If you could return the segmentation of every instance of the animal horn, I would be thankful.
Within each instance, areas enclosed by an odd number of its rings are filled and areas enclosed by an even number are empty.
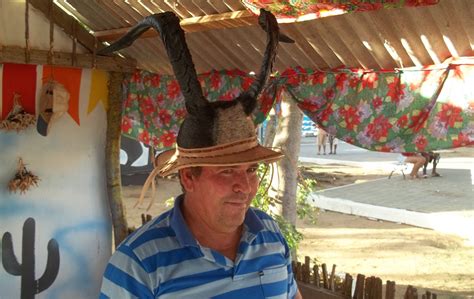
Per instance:
[[[209,103],[203,95],[200,83],[199,83],[193,61],[185,40],[184,32],[179,24],[179,19],[173,12],[166,12],[149,16],[137,24],[126,34],[117,41],[110,45],[98,51],[98,55],[108,54],[127,47],[131,45],[137,38],[151,27],[158,31],[161,37],[171,63],[175,76],[179,83],[180,87],[185,99],[186,108],[189,114],[194,115],[199,115],[201,108],[207,108]]]
[[[292,43],[295,41],[285,35],[279,33],[279,29],[278,24],[274,15],[264,9],[260,9],[260,14],[258,20],[258,22],[262,29],[267,32],[267,44],[264,55],[263,62],[261,66],[260,71],[256,79],[246,92],[243,93],[239,98],[244,108],[247,115],[251,113],[255,107],[257,97],[261,92],[271,74],[272,69],[275,59],[279,42]]]

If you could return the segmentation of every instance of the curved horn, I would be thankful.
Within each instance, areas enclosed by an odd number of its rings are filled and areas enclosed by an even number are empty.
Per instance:
[[[193,61],[185,40],[184,32],[179,24],[179,19],[173,12],[163,12],[165,13],[155,14],[147,17],[136,25],[126,34],[117,41],[105,48],[98,51],[98,55],[111,53],[129,46],[142,34],[151,27],[158,31],[161,37],[171,63],[175,76],[179,83],[180,87],[185,99],[186,108],[189,114],[194,115],[199,115],[199,109],[208,107],[209,103],[203,95],[200,83],[199,83]]]
[[[295,43],[292,39],[284,35],[279,33],[279,29],[278,24],[274,15],[264,9],[260,9],[260,14],[258,20],[258,22],[262,29],[267,32],[267,44],[264,55],[263,62],[261,66],[260,71],[256,79],[252,84],[247,91],[242,94],[239,98],[247,114],[251,113],[255,107],[257,97],[261,92],[267,81],[270,76],[277,51],[278,42]]]

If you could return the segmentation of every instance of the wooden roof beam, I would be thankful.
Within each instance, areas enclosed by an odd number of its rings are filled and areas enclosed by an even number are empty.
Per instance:
[[[74,57],[72,53],[58,52],[56,51],[53,53],[54,57],[54,66],[59,66],[85,68],[94,68],[107,71],[126,72],[134,72],[136,68],[136,60],[128,58],[126,59],[116,55],[111,57],[105,56],[97,56],[95,57],[91,54],[76,54]],[[11,46],[0,47],[0,63],[26,63],[25,56],[26,49],[21,47]],[[45,50],[41,50],[29,49],[29,55],[30,59],[27,63],[34,64],[44,65],[48,64],[48,57],[49,51]]]
[[[50,13],[50,0],[29,0],[29,3],[35,8],[42,12],[48,19],[52,15],[54,24],[59,27],[67,34],[75,37],[80,44],[93,54],[95,48],[100,49],[105,46],[96,39],[96,38],[74,18],[65,12],[55,4],[51,5],[52,11]],[[137,63],[135,59],[116,57],[101,57],[95,56],[95,67],[102,69],[112,71],[132,72],[136,67]],[[72,54],[55,52],[54,65],[82,67],[88,67],[90,68],[94,66],[92,62],[94,58],[92,54],[76,54],[75,64],[72,63]],[[0,54],[0,62],[24,63],[24,56],[25,50],[20,48],[4,47]],[[34,58],[28,63],[47,64],[47,51],[39,50],[30,50],[31,54]],[[12,53],[12,49],[17,49],[18,55]]]
[[[185,32],[195,32],[216,29],[236,28],[237,27],[247,26],[250,24],[257,24],[257,16],[246,10],[242,10],[238,11],[228,12],[219,14],[188,18],[181,20],[180,24]],[[125,28],[120,28],[95,32],[94,35],[99,41],[103,42],[107,41],[108,42],[115,41],[131,29],[133,27],[123,27]],[[154,30],[150,29],[139,37],[141,38],[157,37],[158,33]]]

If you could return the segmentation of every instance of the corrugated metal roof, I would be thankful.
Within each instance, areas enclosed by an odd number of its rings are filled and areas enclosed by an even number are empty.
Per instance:
[[[329,69],[341,66],[374,69],[388,69],[441,63],[448,57],[470,56],[474,55],[474,0],[440,0],[439,4],[430,6],[393,9],[384,9],[377,11],[348,14],[289,24],[280,24],[282,32],[293,38],[296,44],[281,44],[274,70],[282,71],[290,67],[299,66],[320,69]],[[181,19],[198,74],[215,69],[232,69],[237,68],[247,72],[258,71],[266,41],[265,33],[256,25],[257,17],[250,14],[239,0],[130,0],[126,1],[98,0],[91,1],[73,0],[55,0],[61,5],[103,39],[115,30],[122,32],[149,14],[173,10]],[[135,58],[140,68],[162,74],[172,74],[166,54],[159,38],[155,36],[139,39],[130,47],[120,52],[124,55]]]

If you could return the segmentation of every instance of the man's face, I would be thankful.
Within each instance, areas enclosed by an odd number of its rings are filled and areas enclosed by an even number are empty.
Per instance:
[[[210,167],[202,167],[202,173],[198,176],[193,176],[191,180],[185,179],[186,198],[193,210],[192,211],[199,219],[212,229],[224,232],[232,232],[242,224],[251,201],[257,192],[259,181],[257,174],[258,164],[246,164],[238,166]],[[190,177],[185,174],[188,179]]]

